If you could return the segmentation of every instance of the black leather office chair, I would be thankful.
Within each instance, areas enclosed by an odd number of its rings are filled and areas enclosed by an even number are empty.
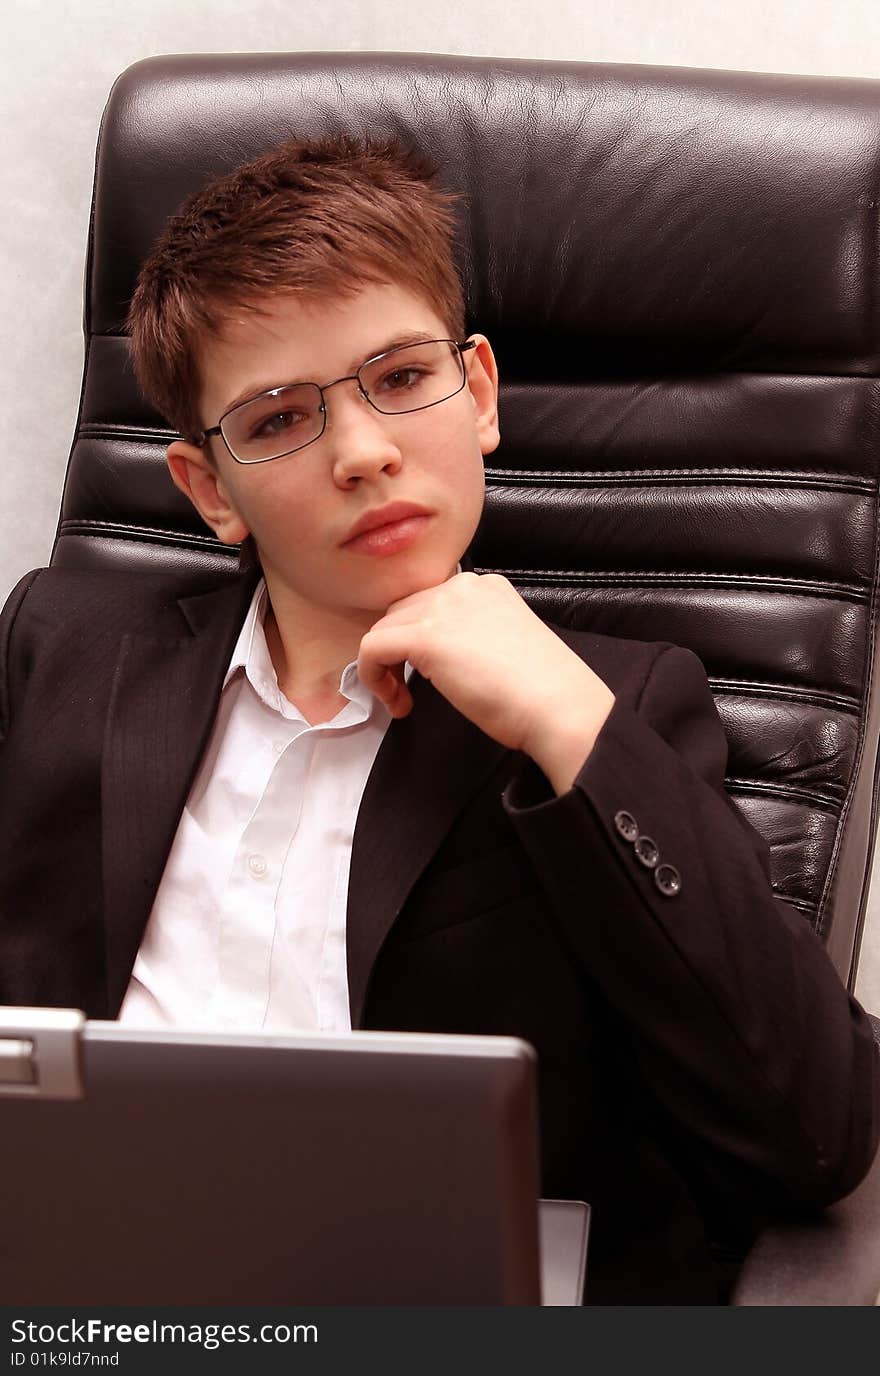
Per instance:
[[[473,552],[478,569],[501,570],[556,622],[689,646],[706,665],[730,743],[729,791],[771,845],[774,888],[818,930],[845,982],[855,982],[876,823],[878,771],[878,440],[880,436],[880,310],[876,288],[880,121],[880,83],[604,65],[394,55],[331,54],[170,56],[137,64],[121,76],[111,96],[99,141],[86,289],[85,383],[52,560],[64,567],[184,565],[195,579],[235,576],[236,563],[169,483],[162,456],[171,432],[140,398],[128,365],[123,322],[138,266],[164,221],[192,189],[286,137],[344,130],[397,136],[436,155],[447,184],[463,193],[459,247],[471,323],[491,336],[502,368],[502,449],[490,460],[486,514]],[[818,1220],[789,1223],[762,1236],[739,1281],[735,1303],[872,1303],[880,1287],[880,1166],[854,1195]]]

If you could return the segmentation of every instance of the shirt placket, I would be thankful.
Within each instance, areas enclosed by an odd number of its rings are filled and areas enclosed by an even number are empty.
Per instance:
[[[305,786],[314,750],[315,736],[307,728],[290,741],[277,757],[263,794],[243,831],[235,852],[227,887],[219,941],[218,1010],[233,1007],[239,1010],[242,1026],[260,1026],[265,1015],[277,915],[277,898],[287,852],[300,824]]]

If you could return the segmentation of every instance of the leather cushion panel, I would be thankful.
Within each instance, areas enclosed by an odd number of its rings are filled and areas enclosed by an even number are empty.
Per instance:
[[[504,334],[490,333],[499,360],[504,448],[489,459],[489,470],[507,478],[509,470],[563,471],[606,470],[625,476],[628,470],[730,468],[877,475],[876,434],[880,412],[880,387],[875,377],[812,376],[703,369],[673,376],[668,370],[637,369],[637,357],[631,355],[627,377],[615,381],[605,376],[602,363],[585,355],[582,341],[568,339],[568,380],[549,372],[547,355],[553,339],[544,333],[532,341],[532,355],[515,377],[508,361]],[[486,328],[477,316],[473,327]]]
[[[134,567],[144,573],[180,574],[182,585],[189,587],[214,587],[224,578],[238,576],[238,561],[235,554],[222,552],[224,547],[210,548],[207,541],[194,541],[188,546],[181,538],[158,542],[154,532],[140,534],[135,530],[98,533],[73,531],[66,533],[62,531],[53,548],[52,567],[81,571],[113,570],[130,573]]]
[[[137,268],[161,224],[209,173],[226,170],[290,135],[312,135],[345,128],[422,143],[445,165],[447,182],[457,191],[480,193],[462,207],[460,251],[473,314],[490,327],[586,332],[633,357],[638,344],[712,366],[762,369],[785,358],[785,371],[865,371],[877,362],[875,294],[871,286],[875,247],[878,113],[873,89],[859,82],[661,68],[382,54],[343,54],[174,56],[131,67],[115,85],[98,160],[90,299],[91,329],[118,331]],[[535,262],[554,263],[554,283],[534,271]]]
[[[777,894],[801,908],[815,921],[816,896],[820,891],[831,857],[839,819],[837,812],[808,806],[796,801],[733,791],[734,803],[751,825],[769,843],[771,881]]]
[[[99,438],[87,435],[77,438],[71,454],[61,513],[62,522],[90,520],[113,522],[189,534],[212,535],[193,506],[173,484],[165,462],[166,441],[130,437]]]
[[[698,653],[710,675],[820,689],[855,699],[860,698],[867,645],[868,618],[866,598],[820,595],[797,583],[731,576],[604,574],[540,578],[513,570],[506,571],[539,615],[559,625],[637,640],[662,638]]]
[[[838,808],[844,799],[845,785],[854,765],[857,744],[858,728],[857,715],[807,701],[785,698],[781,689],[774,694],[720,691],[713,685],[717,706],[730,749],[727,771],[727,786],[750,784],[796,792],[805,800]]]
[[[723,473],[701,480],[675,474],[656,479],[649,471],[630,481],[587,480],[576,486],[559,479],[555,486],[491,483],[476,553],[482,563],[551,570],[643,569],[647,571],[684,570],[769,574],[857,587],[869,586],[873,572],[873,494],[864,490],[840,490],[832,480],[822,485],[754,474],[731,483]]]

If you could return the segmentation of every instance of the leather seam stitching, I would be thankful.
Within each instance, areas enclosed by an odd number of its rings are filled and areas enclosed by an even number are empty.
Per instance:
[[[478,567],[477,573],[496,572],[512,580],[550,582],[563,582],[576,586],[635,586],[658,585],[679,586],[725,586],[772,589],[798,593],[805,596],[835,596],[864,603],[868,603],[870,582],[866,580],[865,588],[850,584],[817,581],[782,575],[753,575],[728,572],[671,571],[667,570],[620,572],[519,568],[494,568]]]
[[[724,781],[726,790],[737,795],[748,794],[755,796],[770,796],[782,801],[802,802],[837,818],[842,802],[830,796],[799,788],[757,779],[753,780],[740,776],[727,776]]]

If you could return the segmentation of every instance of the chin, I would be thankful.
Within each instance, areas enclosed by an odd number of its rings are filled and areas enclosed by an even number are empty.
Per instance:
[[[460,557],[456,552],[452,554],[435,556],[429,559],[417,561],[415,566],[410,570],[400,570],[400,584],[409,584],[411,592],[421,591],[442,584],[456,572]],[[408,595],[402,592],[401,596]]]
[[[401,563],[392,568],[390,561],[383,570],[369,597],[370,609],[384,611],[388,606],[409,596],[442,584],[455,573],[461,556],[452,552],[448,555],[437,555],[412,561],[408,564]]]

